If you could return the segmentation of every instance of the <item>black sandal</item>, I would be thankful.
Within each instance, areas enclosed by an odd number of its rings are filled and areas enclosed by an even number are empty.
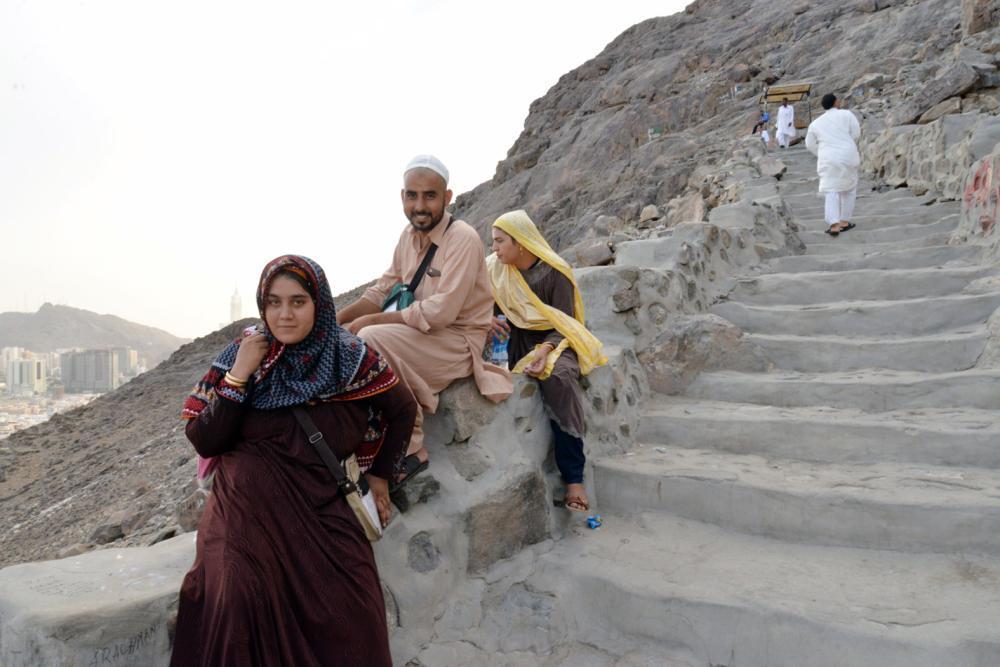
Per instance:
[[[853,223],[848,222],[847,226],[842,228],[840,231],[845,232],[855,228],[857,226]]]
[[[839,231],[835,231],[828,227],[828,229],[824,231],[827,234],[833,237],[834,237],[838,236],[840,232]]]
[[[398,473],[404,475],[401,480],[397,477],[389,489],[390,494],[394,493],[400,489],[415,476],[429,467],[429,461],[422,461],[415,455],[408,455],[403,460]]]

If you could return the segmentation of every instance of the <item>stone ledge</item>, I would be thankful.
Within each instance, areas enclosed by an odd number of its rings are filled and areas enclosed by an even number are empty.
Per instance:
[[[169,656],[179,584],[194,558],[194,532],[149,547],[101,550],[58,561],[37,562],[11,566],[0,571],[0,663],[7,667],[34,667],[40,665],[104,666],[149,666],[164,663],[165,656]]]

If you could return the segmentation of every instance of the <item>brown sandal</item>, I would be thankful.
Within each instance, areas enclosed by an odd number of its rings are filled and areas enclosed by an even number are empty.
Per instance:
[[[581,496],[568,496],[564,498],[563,504],[566,509],[575,512],[581,512],[585,513],[590,511],[590,507],[589,504],[585,498]]]

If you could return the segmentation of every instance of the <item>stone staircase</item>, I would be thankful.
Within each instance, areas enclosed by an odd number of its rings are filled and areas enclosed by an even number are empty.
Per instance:
[[[742,328],[774,364],[766,373],[705,372],[680,396],[655,396],[644,409],[637,447],[621,456],[594,460],[592,485],[606,525],[596,531],[582,530],[558,543],[533,578],[542,588],[549,572],[552,592],[574,610],[581,631],[608,646],[626,636],[657,644],[677,665],[750,666],[996,666],[1000,659],[1000,371],[973,368],[987,340],[986,321],[1000,305],[1000,294],[977,280],[997,273],[994,267],[978,264],[976,248],[946,245],[958,221],[959,205],[902,190],[874,193],[869,182],[860,184],[855,230],[833,238],[824,233],[822,201],[815,193],[815,161],[800,147],[777,155],[790,167],[778,187],[809,245],[805,255],[778,258],[738,282],[728,298],[711,310]]]

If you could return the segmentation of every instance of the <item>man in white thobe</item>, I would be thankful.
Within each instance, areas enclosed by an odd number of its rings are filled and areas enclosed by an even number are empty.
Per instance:
[[[825,112],[809,125],[805,142],[806,148],[817,157],[817,171],[819,178],[819,192],[825,195],[825,217],[828,227],[827,233],[834,236],[855,226],[850,220],[852,215],[856,197],[860,159],[857,143],[860,133],[860,125],[854,114],[841,108],[840,101],[832,94],[827,94],[820,100]]]
[[[788,148],[790,143],[797,135],[794,123],[794,107],[789,104],[789,100],[785,97],[782,104],[778,109],[777,113],[776,128],[776,138],[779,146],[783,148]]]

